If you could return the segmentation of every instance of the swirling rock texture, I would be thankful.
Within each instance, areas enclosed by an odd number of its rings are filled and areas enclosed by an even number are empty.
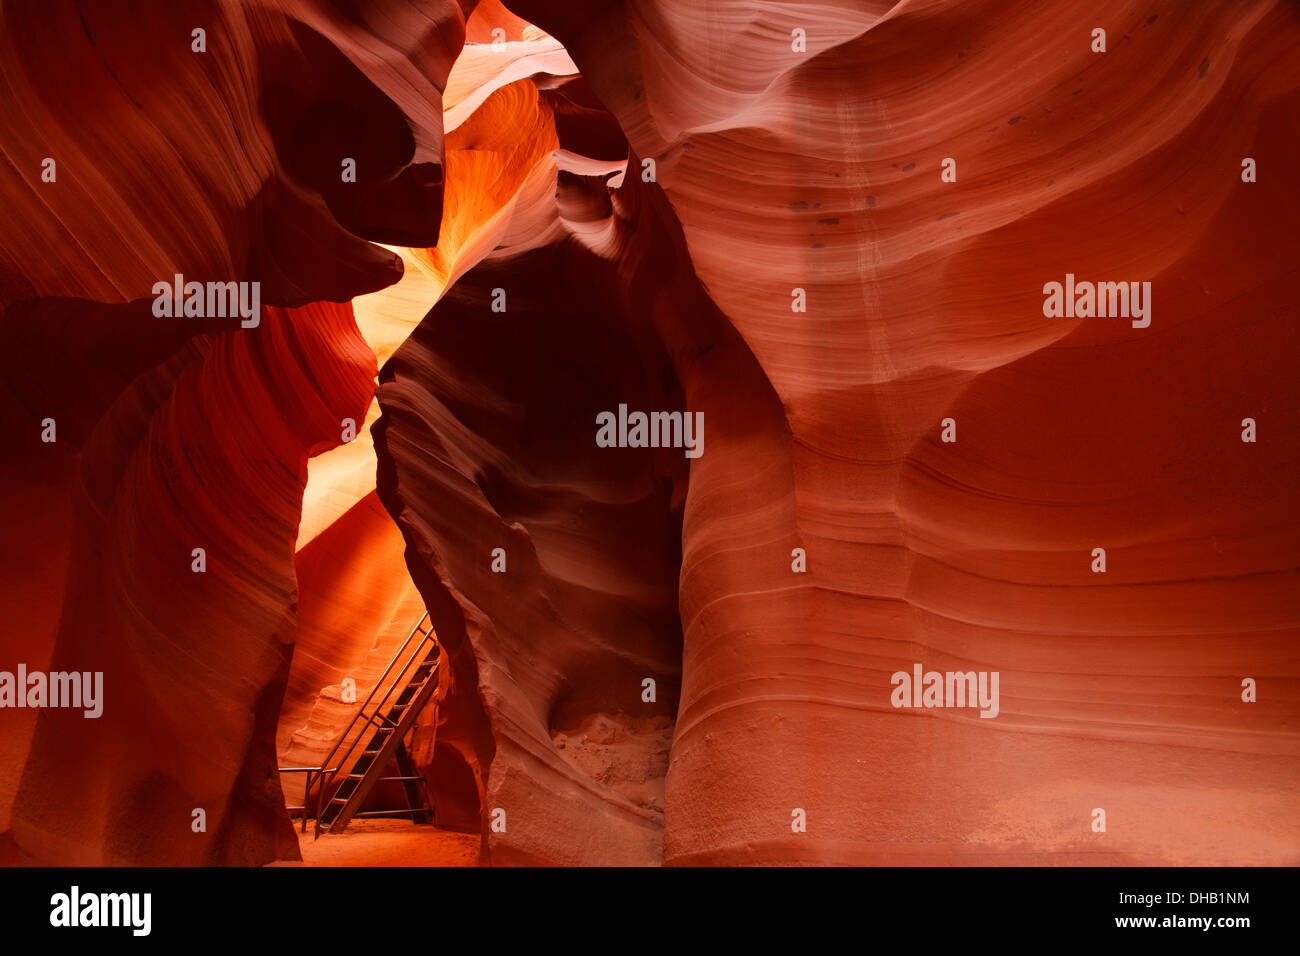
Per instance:
[[[67,710],[17,711],[5,778],[6,854],[20,860],[72,863],[258,863],[297,855],[276,771],[275,735],[296,628],[294,555],[309,457],[341,443],[344,419],[364,420],[377,360],[355,325],[350,300],[401,277],[400,256],[365,240],[436,243],[442,191],[440,91],[463,39],[464,15],[455,4],[376,3],[341,11],[326,4],[144,4],[128,17],[109,8],[67,3],[6,5],[3,32],[4,203],[10,222],[0,239],[3,298],[5,417],[15,441],[6,460],[6,504],[23,539],[6,540],[8,606],[21,608],[4,656],[16,665],[104,672],[104,715],[93,721]],[[263,311],[255,329],[228,319],[158,319],[151,308],[152,284],[178,273],[194,281],[260,281]],[[366,174],[365,200],[333,190],[318,164],[352,157]],[[43,541],[49,552],[27,560],[28,543]],[[57,442],[41,441],[45,420],[57,426]],[[204,548],[205,571],[195,572],[194,548]]]
[[[629,1],[230,3],[150,6],[134,22],[69,2],[5,6],[1,114],[11,228],[0,235],[6,471],[7,661],[106,672],[106,716],[5,710],[4,856],[34,862],[263,862],[297,855],[273,764],[318,752],[344,717],[332,689],[344,675],[368,673],[425,605],[448,655],[449,693],[412,745],[450,825],[480,832],[485,863],[935,863],[1244,864],[1299,862],[1300,700],[1295,299],[1300,12],[1289,2],[1152,3]],[[263,281],[263,323],[154,319],[147,291],[173,275]],[[999,712],[893,707],[891,675],[913,669],[999,673]],[[1045,316],[1044,283],[1079,280],[1152,282],[1151,322]],[[702,412],[704,449],[598,447],[596,415],[619,408]],[[343,418],[372,423],[373,444],[341,438]],[[191,52],[191,29],[207,24],[208,52]],[[207,547],[208,572],[191,572],[191,547]],[[357,183],[338,178],[341,157],[357,159]],[[41,182],[42,158],[58,158],[58,181]],[[190,829],[193,807],[208,808],[207,832]],[[40,441],[44,418],[58,421],[59,442]]]

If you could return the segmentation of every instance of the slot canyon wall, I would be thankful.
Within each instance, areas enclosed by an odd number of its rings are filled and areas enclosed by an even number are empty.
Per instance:
[[[299,857],[276,767],[322,757],[348,714],[336,691],[344,676],[372,674],[427,607],[447,657],[446,693],[411,745],[446,826],[480,834],[482,862],[498,864],[1294,864],[1300,861],[1300,502],[1296,490],[1300,128],[1300,11],[1290,2],[839,0],[574,0],[223,0],[143,3],[133,18],[72,0],[2,4],[0,306],[6,628],[0,669],[103,671],[104,711],[0,708],[0,862],[265,864]],[[152,286],[174,277],[261,283],[261,319],[157,316]],[[1078,280],[1150,282],[1148,322],[1045,314],[1044,285]],[[997,673],[997,710],[897,707],[893,675],[924,671]],[[701,447],[600,447],[597,416],[620,409],[701,414]]]

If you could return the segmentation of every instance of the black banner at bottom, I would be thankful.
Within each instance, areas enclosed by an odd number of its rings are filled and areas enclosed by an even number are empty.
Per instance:
[[[1295,884],[1295,870],[1216,868],[1156,869],[926,869],[670,870],[350,868],[273,867],[260,869],[11,869],[1,872],[4,925],[22,934],[78,936],[80,941],[242,943],[299,945],[348,944],[368,935],[378,942],[435,945],[450,934],[487,932],[495,947],[515,935],[534,944],[547,935],[559,946],[567,935],[585,951],[659,938],[664,946],[694,938],[735,943],[752,938],[773,945],[786,934],[804,937],[803,948],[832,947],[828,933],[846,932],[864,942],[897,930],[925,945],[954,942],[993,944],[1096,937],[1181,945],[1194,938],[1230,945],[1260,931],[1277,934],[1291,922],[1285,913]]]

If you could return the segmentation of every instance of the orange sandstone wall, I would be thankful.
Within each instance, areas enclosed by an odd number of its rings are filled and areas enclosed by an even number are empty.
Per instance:
[[[681,222],[693,266],[718,307],[750,349],[785,412],[789,468],[738,490],[730,480],[744,452],[713,442],[691,471],[684,516],[680,603],[684,635],[683,686],[666,788],[666,862],[887,862],[1294,863],[1297,772],[1297,527],[1293,294],[1296,128],[1300,75],[1292,56],[1300,21],[1292,4],[881,3],[755,11],[749,4],[552,4],[519,0],[511,9],[559,37],[638,155],[658,157],[658,181]],[[932,669],[1001,671],[1001,715],[982,721],[974,711],[893,709],[889,676],[918,662]],[[1041,288],[1071,271],[1081,278],[1153,281],[1153,323],[1044,318]],[[792,544],[807,549],[807,574],[791,573]],[[1273,172],[1243,183],[1243,156]],[[1240,441],[1244,417],[1261,423],[1258,443]],[[1106,574],[1091,573],[1092,548],[1108,549]],[[1106,54],[1091,51],[1091,30],[1108,29]],[[1242,678],[1269,690],[1243,704]],[[1105,835],[1090,828],[1095,807],[1110,815]],[[941,442],[941,420],[955,419],[957,442]],[[793,29],[806,30],[806,54],[790,50]],[[941,180],[943,159],[956,158],[956,182]],[[807,832],[791,832],[794,810],[806,811]],[[803,289],[807,312],[792,312],[792,289]]]
[[[401,276],[400,257],[366,240],[436,243],[442,192],[441,89],[463,39],[464,13],[455,3],[376,2],[350,5],[346,14],[328,3],[148,2],[123,11],[58,1],[6,6],[0,31],[0,118],[7,174],[0,178],[0,199],[11,225],[0,234],[0,419],[11,442],[5,465],[5,607],[4,669],[103,671],[103,717],[57,710],[4,710],[3,856],[10,861],[49,863],[261,863],[297,855],[275,769],[277,720],[289,675],[298,591],[293,558],[309,458],[340,443],[344,418],[364,421],[377,367],[374,353],[358,333],[349,300]],[[238,319],[159,318],[152,312],[153,284],[179,273],[190,281],[260,281],[262,312],[256,328],[241,328]],[[335,189],[341,155],[355,158],[361,171],[354,194]],[[206,29],[206,51],[193,51],[191,30]],[[41,441],[47,418],[56,422],[57,441]],[[193,548],[204,548],[205,571],[193,571]],[[42,180],[46,156],[55,160],[53,181]],[[195,828],[194,809],[204,810],[206,828]]]
[[[6,6],[0,28],[1,203],[14,226],[0,232],[0,422],[10,443],[3,470],[4,668],[104,670],[106,713],[0,710],[0,859],[44,863],[261,863],[296,855],[274,763],[320,751],[341,718],[329,688],[372,665],[424,603],[448,654],[449,696],[412,745],[452,825],[479,831],[488,863],[633,864],[1294,864],[1298,862],[1300,562],[1295,358],[1300,11],[1290,2],[839,0],[775,5],[750,0],[470,1],[150,0],[133,15],[54,0]],[[262,322],[154,317],[152,284],[173,276],[262,282]],[[596,415],[619,408],[702,413],[704,450],[599,447]],[[1150,322],[1046,314],[1045,283],[1150,281]],[[969,708],[899,707],[893,678],[922,671],[998,673],[997,717]],[[340,449],[345,417],[374,433]]]

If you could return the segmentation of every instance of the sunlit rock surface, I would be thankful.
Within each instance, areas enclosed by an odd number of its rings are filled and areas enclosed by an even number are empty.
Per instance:
[[[0,857],[35,863],[262,863],[297,855],[275,766],[320,757],[349,715],[337,685],[374,674],[426,606],[447,654],[448,694],[411,740],[446,826],[477,832],[486,863],[877,863],[1296,864],[1299,568],[1295,360],[1300,12],[1290,2],[813,2],[649,0],[552,2],[148,2],[135,16],[54,0],[6,8],[0,34],[1,199],[12,225],[0,234],[0,419],[5,427],[3,577],[9,620],[0,668],[104,670],[106,712],[0,710]],[[179,273],[188,279],[262,282],[262,323],[155,317],[151,287]],[[1151,281],[1150,322],[1045,316],[1043,286],[1069,274],[1088,281]],[[703,450],[598,447],[596,416],[622,406],[703,413]],[[999,711],[893,708],[891,674],[925,670],[999,672]]]

